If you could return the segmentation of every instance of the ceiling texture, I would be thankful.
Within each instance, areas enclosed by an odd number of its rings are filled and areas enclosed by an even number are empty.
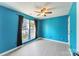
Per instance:
[[[2,2],[0,4],[1,5],[11,9],[22,12],[23,13],[31,16],[36,18],[43,19],[48,18],[61,16],[68,15],[69,12],[72,5],[72,2]],[[37,13],[35,12],[33,12],[39,8],[44,7],[46,3],[47,3],[47,6],[46,7],[52,8],[56,8],[49,11],[52,11],[52,14],[48,14],[47,16],[37,16]]]

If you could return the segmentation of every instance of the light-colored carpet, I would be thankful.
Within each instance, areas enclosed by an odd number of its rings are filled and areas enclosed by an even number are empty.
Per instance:
[[[66,44],[56,42],[47,40],[37,40],[33,42],[25,45],[21,48],[16,50],[17,51],[12,52],[8,54],[5,55],[7,56],[70,56],[71,55],[69,49],[68,45]]]

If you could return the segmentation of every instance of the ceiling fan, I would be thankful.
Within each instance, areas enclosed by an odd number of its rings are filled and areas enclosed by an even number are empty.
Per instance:
[[[48,14],[52,14],[53,12],[49,10],[52,10],[56,8],[52,8],[46,7],[51,3],[46,2],[48,3],[44,4],[45,5],[41,7],[37,6],[38,7],[35,7],[39,9],[34,11],[34,12],[38,13],[37,16],[47,16]]]

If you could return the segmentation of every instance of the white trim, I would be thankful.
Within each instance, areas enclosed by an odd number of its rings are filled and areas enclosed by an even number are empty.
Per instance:
[[[41,37],[41,39],[52,41],[53,41],[60,43],[67,44],[69,43],[65,42],[55,40],[44,38]]]
[[[70,15],[68,18],[68,43],[70,47]]]
[[[77,22],[76,20],[77,24],[76,23],[77,28],[76,30],[77,32],[77,36],[76,34],[77,38],[77,44],[76,42],[77,52],[79,52],[79,3],[78,1],[76,7],[78,8],[76,9],[77,13]]]
[[[40,37],[40,38],[45,40],[54,41],[58,43],[62,43],[68,45],[70,44],[68,43],[55,40],[53,40],[45,38]],[[72,57],[73,55],[72,53],[71,50],[69,46],[69,51],[71,55]]]
[[[76,53],[78,53],[79,55],[79,51],[78,49]]]
[[[9,50],[0,54],[0,56],[2,56],[12,52],[24,46],[25,44],[22,45],[17,47]],[[37,40],[42,38],[40,37],[38,38],[37,39]]]
[[[2,56],[12,52],[15,51],[15,50],[20,48],[24,46],[25,44],[22,45],[12,49],[0,54],[0,56]],[[53,40],[45,38],[40,37],[38,38],[37,39],[37,40],[44,39],[45,40],[54,41],[59,43],[63,43],[68,45],[68,43],[55,40]],[[70,49],[69,50],[72,57],[72,53]]]
[[[38,37],[37,40],[39,40],[43,37]]]
[[[9,50],[0,54],[0,56],[2,56],[12,52],[16,50],[17,49],[22,48],[20,47],[24,46],[24,44],[22,45],[17,47]]]
[[[73,54],[70,48],[69,49],[71,56],[73,56]]]

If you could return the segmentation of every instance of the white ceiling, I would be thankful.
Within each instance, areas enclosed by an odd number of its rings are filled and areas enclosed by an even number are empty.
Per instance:
[[[55,7],[57,9],[51,10],[53,13],[48,15],[44,17],[37,16],[37,13],[33,12],[35,11],[37,6],[42,7],[47,3],[45,2],[6,2],[4,3],[0,3],[0,5],[2,5],[15,10],[22,12],[28,15],[32,16],[36,18],[41,18],[39,19],[44,18],[48,18],[61,16],[66,15],[68,14],[72,4],[72,2],[48,2],[48,5],[47,6],[51,8]]]

